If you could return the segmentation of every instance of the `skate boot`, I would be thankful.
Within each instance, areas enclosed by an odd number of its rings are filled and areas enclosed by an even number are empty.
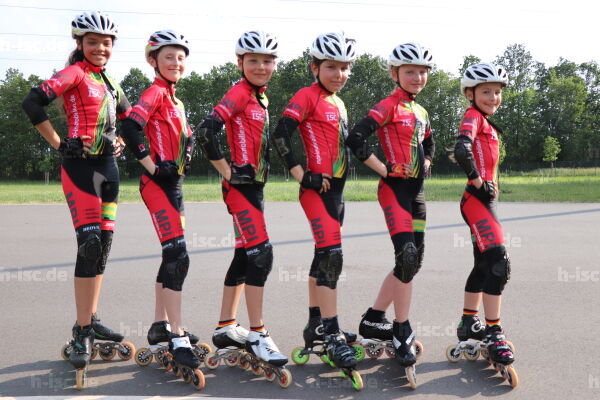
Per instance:
[[[478,341],[482,341],[485,335],[484,329],[477,315],[463,315],[459,324],[457,328],[457,336],[460,341],[466,341],[470,339],[473,339]]]
[[[76,386],[77,390],[82,390],[85,386],[87,367],[92,357],[92,348],[94,341],[94,331],[91,325],[82,328],[76,324],[73,328],[73,339],[70,344],[71,348],[69,355],[69,360],[76,370]]]
[[[396,361],[405,369],[406,376],[409,382],[410,389],[416,389],[417,385],[415,364],[417,359],[416,350],[417,347],[414,333],[408,320],[405,323],[401,323],[394,321],[393,326],[393,336],[392,341],[394,348]]]
[[[277,379],[280,386],[286,388],[290,386],[292,382],[292,374],[284,367],[288,360],[279,350],[270,336],[268,332],[264,331],[263,332],[249,331],[245,345],[246,352],[242,354],[238,364],[244,369],[251,369],[255,375],[264,375],[268,381],[273,381]]]
[[[382,356],[385,350],[389,358],[394,358],[394,351],[391,343],[393,334],[392,333],[392,323],[388,321],[385,315],[379,321],[371,321],[366,318],[367,314],[366,311],[363,315],[359,325],[359,333],[363,338],[360,342],[368,356],[373,359],[376,359]]]
[[[191,342],[187,336],[181,336],[174,333],[169,333],[169,351],[167,354],[166,371],[173,371],[176,376],[182,376],[185,383],[191,383],[199,390],[205,387],[205,381],[203,373],[198,369],[200,361],[192,349]]]
[[[513,388],[518,385],[518,376],[512,364],[514,361],[514,346],[511,342],[506,340],[504,333],[500,325],[486,326],[484,340],[483,341],[486,348],[488,363],[492,364],[496,371],[499,372],[503,379],[508,381],[509,385]]]
[[[147,338],[149,344],[149,348],[140,348],[135,354],[135,361],[140,366],[146,366],[150,364],[154,358],[159,365],[164,367],[166,360],[165,356],[169,351],[168,347],[169,337],[171,331],[170,324],[166,321],[158,321],[153,323],[148,331]],[[188,336],[190,343],[195,354],[201,362],[205,359],[206,355],[212,351],[211,346],[205,343],[197,344],[200,338],[184,330],[184,336]]]
[[[302,365],[308,362],[311,353],[319,356],[324,363],[328,363],[327,353],[323,346],[324,335],[323,330],[323,326],[321,317],[311,317],[304,329],[303,334],[305,345],[297,347],[292,351],[292,359],[297,365]],[[364,358],[364,348],[358,343],[356,343],[357,335],[353,333],[342,331],[347,343],[352,345],[358,362]]]
[[[348,345],[342,332],[336,332],[338,333],[329,334],[324,336],[324,347],[326,351],[330,366],[338,368],[341,370],[340,372],[343,377],[348,377],[352,382],[354,389],[358,391],[363,390],[363,382],[359,372],[355,370],[357,362],[353,348]]]
[[[222,359],[226,366],[233,367],[238,365],[241,356],[244,352],[245,344],[249,331],[238,324],[231,324],[214,330],[212,339],[213,343],[218,349],[213,353],[208,354],[204,360],[205,366],[210,369],[217,369]]]
[[[167,320],[163,321],[158,321],[153,323],[150,328],[148,332],[147,338],[150,345],[154,345],[160,343],[165,343],[169,341],[170,325]],[[184,331],[184,335],[188,337],[191,344],[194,345],[198,343],[199,337],[185,330]]]
[[[92,360],[96,357],[96,354],[99,354],[100,358],[104,360],[111,360],[118,354],[122,360],[129,360],[135,355],[135,346],[129,342],[122,342],[124,337],[124,336],[102,324],[95,313],[91,317],[91,325],[95,333],[95,340],[93,346]]]
[[[459,341],[457,345],[451,345],[447,348],[446,353],[447,359],[452,362],[458,362],[463,355],[467,360],[474,361],[478,358],[480,354],[486,356],[486,350],[482,341],[485,335],[484,329],[477,315],[463,315],[457,327],[457,336]]]

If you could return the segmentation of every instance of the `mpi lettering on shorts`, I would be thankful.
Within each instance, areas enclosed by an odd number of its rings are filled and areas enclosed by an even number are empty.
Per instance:
[[[70,211],[73,222],[74,226],[75,225],[79,222],[78,218],[78,214],[76,206],[76,202],[74,198],[73,197],[73,193],[69,192],[66,196],[67,203]]]
[[[476,222],[475,225],[478,241],[483,244],[486,243],[493,243],[495,240],[495,235],[492,229],[492,227],[489,223],[488,219],[483,219]]]
[[[169,220],[169,217],[166,210],[165,209],[157,211],[154,215],[154,221],[157,229],[160,233],[161,238],[168,236],[172,234],[172,225]]]
[[[256,228],[252,220],[249,210],[247,209],[237,214],[237,218],[243,233],[244,238],[246,243],[250,243],[258,238],[256,234],[257,234]]]
[[[325,240],[325,232],[323,228],[323,224],[321,223],[321,219],[322,218],[318,217],[310,221],[311,225],[311,229],[312,229],[316,244],[320,244],[324,242]]]

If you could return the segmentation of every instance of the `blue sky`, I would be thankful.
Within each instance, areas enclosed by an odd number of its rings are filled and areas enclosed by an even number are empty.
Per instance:
[[[281,59],[288,60],[298,56],[320,32],[340,30],[357,39],[359,52],[385,56],[398,44],[415,40],[431,48],[438,67],[455,74],[465,55],[472,54],[490,62],[510,44],[523,43],[536,60],[552,66],[562,57],[577,62],[600,60],[600,48],[597,44],[598,30],[594,28],[600,7],[594,2],[575,0],[569,2],[525,1],[506,0],[497,2],[477,1],[332,0],[324,1],[314,0],[216,1],[210,0],[188,1],[81,1],[57,0],[53,2],[24,0],[0,0],[0,79],[4,78],[7,68],[16,67],[26,75],[34,74],[47,78],[52,70],[61,68],[74,43],[70,36],[70,20],[81,11],[96,9],[100,4],[119,23],[120,35],[108,66],[109,72],[120,81],[131,67],[138,67],[149,76],[153,75],[151,68],[145,63],[143,52],[147,38],[154,30],[170,28],[178,30],[190,39],[192,52],[188,60],[188,72],[206,73],[212,66],[235,60],[233,49],[236,40],[245,29],[263,29],[273,33],[280,38]]]

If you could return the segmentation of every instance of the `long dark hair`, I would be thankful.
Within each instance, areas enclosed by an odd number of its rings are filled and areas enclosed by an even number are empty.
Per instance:
[[[75,39],[79,47],[80,46],[81,46],[81,50],[78,46],[71,52],[67,60],[66,66],[74,65],[76,63],[85,59],[83,51],[83,37],[79,37]]]

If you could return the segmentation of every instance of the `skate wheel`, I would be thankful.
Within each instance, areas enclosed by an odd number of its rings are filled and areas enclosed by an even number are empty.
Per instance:
[[[355,357],[357,361],[362,361],[365,357],[365,350],[363,346],[359,344],[353,344],[352,346],[354,350],[355,354]]]
[[[473,362],[477,360],[478,359],[480,355],[480,351],[476,348],[472,350],[466,350],[468,351],[464,352],[464,358],[469,361]]]
[[[372,359],[376,359],[380,358],[383,354],[384,353],[384,349],[380,347],[372,347],[368,346],[370,347],[365,348],[365,351],[368,356]]]
[[[165,368],[166,371],[169,372],[173,370],[174,366],[174,364],[172,360],[172,355],[169,353],[167,353],[163,358],[163,364]]]
[[[506,341],[506,343],[510,348],[512,353],[513,352],[514,354],[515,350],[515,347],[513,343],[509,341]]]
[[[72,352],[72,346],[68,343],[64,345],[63,345],[61,349],[61,356],[63,360],[68,361],[69,361],[71,350]]]
[[[220,363],[220,361],[215,353],[211,353],[204,359],[204,363],[207,368],[212,370],[217,369]]]
[[[414,390],[418,387],[417,386],[416,371],[414,365],[405,368],[406,377],[407,377],[409,383],[409,387]]]
[[[487,359],[489,354],[487,348],[484,347],[480,349],[480,353],[481,357]]]
[[[193,346],[193,350],[200,362],[203,362],[207,355],[212,352],[212,349],[210,345],[205,343],[201,343]]]
[[[424,351],[424,347],[422,343],[420,341],[416,340],[415,341],[415,354],[417,359],[418,359],[423,355]]]
[[[120,359],[125,361],[129,360],[134,356],[135,352],[135,347],[132,343],[128,342],[123,342],[119,347],[118,352],[117,352]]]
[[[461,357],[462,352],[461,354],[460,350],[456,351],[456,345],[451,345],[447,347],[446,352],[446,356],[449,362],[455,363],[459,361]]]
[[[85,369],[77,369],[76,372],[76,389],[80,391],[84,389],[85,385],[85,377],[86,373]]]
[[[226,366],[227,365],[229,367],[235,367],[239,362],[239,356],[238,354],[234,352],[230,352],[223,360]]]
[[[274,381],[276,377],[276,375],[273,369],[273,368],[266,366],[264,370],[264,375],[266,380],[270,382]]]
[[[113,359],[115,356],[117,352],[116,348],[112,348],[108,351],[104,351],[100,350],[99,353],[101,359],[105,361],[109,361]]]
[[[200,390],[204,388],[206,383],[205,382],[205,378],[203,373],[198,369],[197,369],[193,371],[193,375],[191,376],[193,385],[194,385],[197,390]]]
[[[176,377],[181,377],[183,374],[183,368],[180,367],[176,365],[174,365],[172,369],[173,372]]]
[[[238,365],[241,369],[246,370],[248,370],[250,367],[250,363],[248,359],[247,359],[245,355],[241,355],[239,361]]]
[[[302,353],[304,349],[304,347],[300,346],[298,347],[297,347],[292,351],[291,356],[293,362],[298,365],[303,365],[307,363],[309,361],[310,355],[309,353],[303,354]]]
[[[284,368],[279,371],[281,373],[278,377],[278,382],[280,386],[280,387],[285,388],[289,387],[291,385],[292,381],[292,375],[290,371]]]
[[[396,353],[394,349],[386,346],[385,351],[386,354],[388,358],[390,358],[394,359]]]
[[[140,348],[135,352],[134,359],[137,365],[144,367],[150,365],[152,361],[153,357],[153,355],[151,351],[147,348]]]
[[[260,364],[261,363],[257,363],[252,365],[251,366],[251,370],[254,375],[259,376],[263,374],[263,369]]]
[[[506,369],[506,373],[508,382],[512,388],[514,388],[518,385],[519,381],[518,376],[515,370],[512,365],[509,365]]]
[[[356,391],[361,391],[364,387],[363,381],[361,376],[359,372],[356,370],[352,370],[351,374],[349,378],[351,379],[353,387]]]
[[[326,364],[330,364],[330,361],[328,355],[325,353],[320,356],[321,361]]]
[[[192,381],[192,373],[186,369],[182,369],[182,373],[183,381],[186,383],[191,383]]]
[[[98,349],[95,347],[92,348],[92,353],[90,359],[90,360],[94,360],[97,356],[98,354]]]

